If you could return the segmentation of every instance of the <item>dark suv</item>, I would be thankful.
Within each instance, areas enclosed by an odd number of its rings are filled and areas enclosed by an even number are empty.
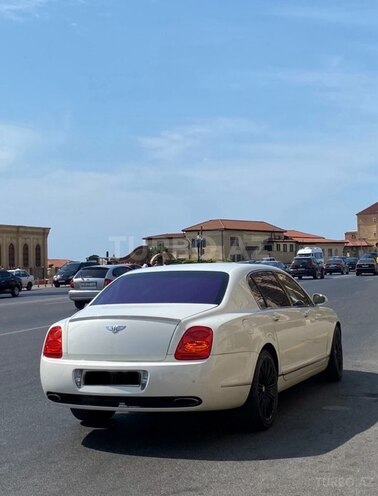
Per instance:
[[[22,288],[22,280],[18,277],[9,272],[4,270],[0,270],[0,293],[9,293],[14,297],[18,296]]]
[[[315,279],[320,278],[324,279],[324,269],[322,265],[313,257],[305,257],[301,256],[299,257],[295,257],[289,268],[290,274],[294,277],[296,277],[301,280],[303,276],[307,276],[312,277]]]
[[[97,265],[99,262],[91,261],[84,262],[74,261],[70,261],[63,265],[57,272],[53,277],[53,283],[55,287],[59,287],[61,285],[69,285],[74,275],[81,269],[88,266]]]

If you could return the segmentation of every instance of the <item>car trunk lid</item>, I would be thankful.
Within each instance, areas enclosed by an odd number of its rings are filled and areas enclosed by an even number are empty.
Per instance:
[[[181,305],[172,305],[146,304],[131,305],[119,305],[89,306],[69,319],[66,331],[65,358],[72,359],[118,361],[163,361],[166,357],[172,337],[180,321],[214,307],[214,305],[193,304]]]

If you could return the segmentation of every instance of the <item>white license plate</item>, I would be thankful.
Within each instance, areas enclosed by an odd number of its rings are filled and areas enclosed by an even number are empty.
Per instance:
[[[96,282],[82,282],[80,285],[81,288],[96,288]]]

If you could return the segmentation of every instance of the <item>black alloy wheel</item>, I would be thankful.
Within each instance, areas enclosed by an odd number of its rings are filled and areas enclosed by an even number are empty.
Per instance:
[[[343,373],[343,354],[342,341],[341,330],[338,324],[334,332],[328,365],[326,371],[325,371],[327,379],[334,382],[341,380]]]
[[[30,282],[29,281],[26,287],[26,288],[29,292],[32,288],[32,283]]]
[[[71,412],[75,418],[81,421],[84,425],[96,427],[97,426],[102,426],[110,421],[113,416],[115,412],[113,411],[108,411],[79,409],[71,408]]]
[[[12,290],[11,293],[12,297],[16,297],[19,296],[20,290],[19,286],[16,285]]]
[[[248,424],[248,427],[254,430],[266,430],[272,426],[276,417],[278,402],[277,369],[271,354],[266,350],[262,350],[257,361],[250,392],[247,400],[243,407],[245,420]]]

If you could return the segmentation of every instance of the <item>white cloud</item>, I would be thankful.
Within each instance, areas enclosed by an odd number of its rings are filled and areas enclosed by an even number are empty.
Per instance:
[[[261,126],[250,120],[239,118],[229,118],[222,117],[209,121],[204,121],[183,127],[178,127],[174,129],[162,131],[159,136],[151,137],[143,137],[139,139],[139,143],[156,159],[161,160],[179,160],[186,155],[197,150],[202,149],[202,145],[214,141],[219,142],[224,137],[228,137],[231,135],[237,136],[238,140],[245,139],[245,136],[256,136],[266,131],[266,126]]]
[[[0,122],[0,170],[8,169],[17,161],[21,161],[24,157],[26,153],[41,142],[41,137],[38,131],[22,126],[15,125]]]
[[[6,18],[17,21],[23,20],[25,16],[33,16],[38,17],[41,10],[46,4],[51,3],[52,0],[0,0],[0,15]]]

